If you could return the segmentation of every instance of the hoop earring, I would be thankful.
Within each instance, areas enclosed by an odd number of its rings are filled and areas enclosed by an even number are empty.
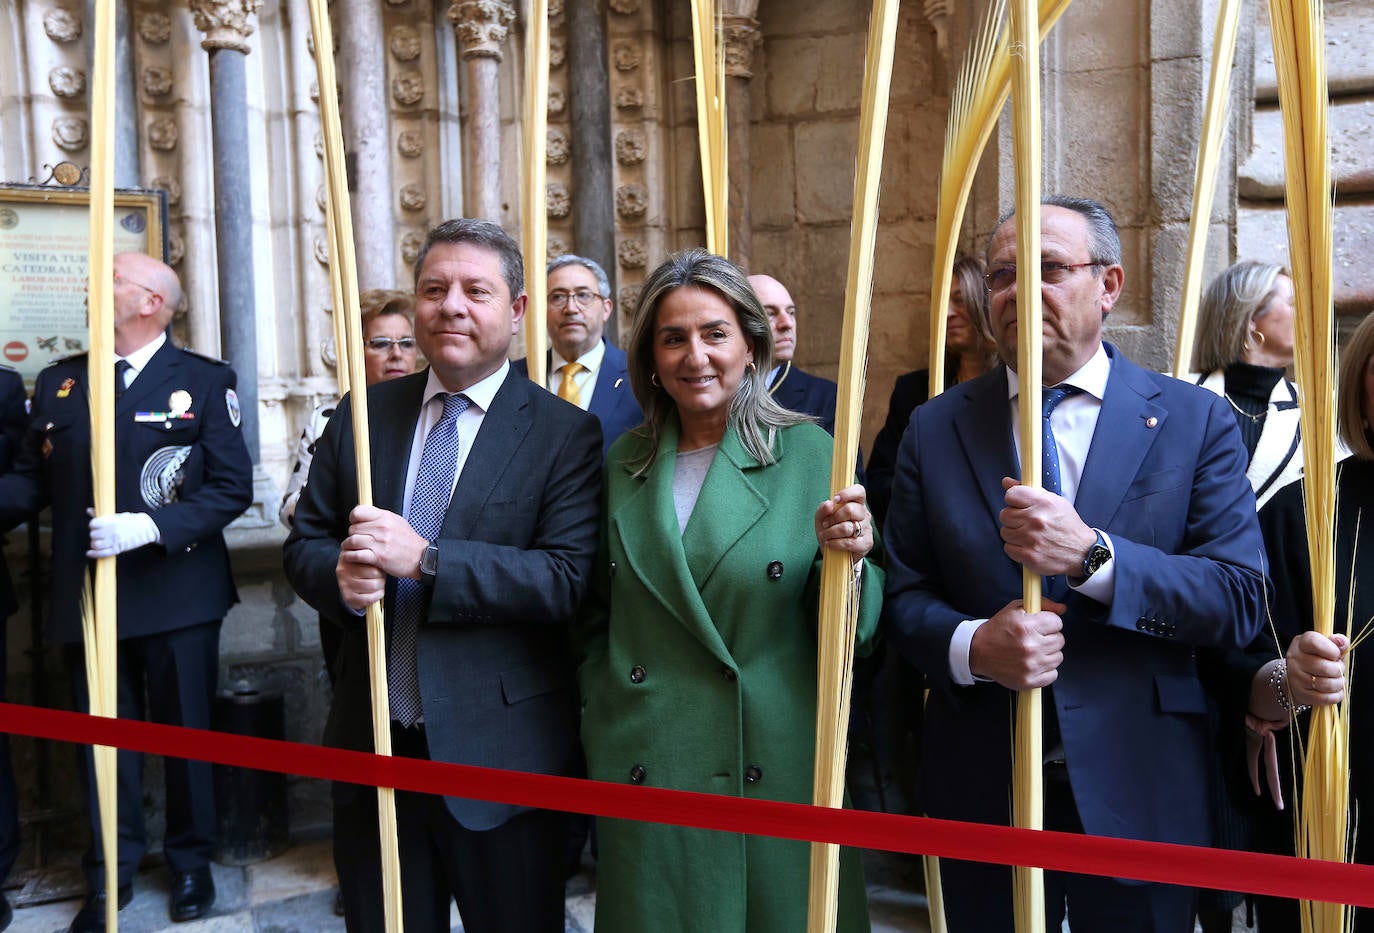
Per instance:
[[[749,360],[746,365],[746,369],[750,372],[751,375],[756,375],[758,371],[756,365],[753,360]]]
[[[652,385],[656,388],[661,388],[661,385],[657,376],[657,372],[653,372],[650,377],[650,381]]]
[[[1249,337],[1257,339],[1257,347],[1262,348],[1265,342],[1265,337],[1263,333],[1257,330],[1250,330]],[[1248,347],[1248,339],[1247,341],[1247,349]]]

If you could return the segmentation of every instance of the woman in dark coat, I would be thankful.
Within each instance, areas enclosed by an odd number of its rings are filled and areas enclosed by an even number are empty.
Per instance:
[[[1271,565],[1273,631],[1262,634],[1246,651],[1229,657],[1230,691],[1245,707],[1250,789],[1247,794],[1256,849],[1294,855],[1294,773],[1302,764],[1291,752],[1297,741],[1286,728],[1292,720],[1305,730],[1309,706],[1336,704],[1346,697],[1345,662],[1351,662],[1349,765],[1352,812],[1365,816],[1374,808],[1374,741],[1369,740],[1374,716],[1374,687],[1363,684],[1362,666],[1347,656],[1347,626],[1356,639],[1374,618],[1374,414],[1374,315],[1368,316],[1356,330],[1342,357],[1338,393],[1338,433],[1354,454],[1339,465],[1337,474],[1334,638],[1312,632],[1312,580],[1307,548],[1302,482],[1291,484],[1276,493],[1259,514]],[[1259,928],[1263,933],[1300,930],[1296,901],[1261,897],[1257,901]],[[1374,864],[1374,843],[1370,840],[1365,819],[1361,819],[1354,861]],[[1357,931],[1374,929],[1370,910],[1357,911]]]
[[[875,631],[883,576],[865,557],[874,541],[862,485],[829,495],[832,439],[808,417],[785,411],[772,400],[761,375],[770,369],[771,339],[766,314],[738,267],[701,249],[671,256],[647,281],[628,350],[630,382],[645,414],[646,426],[623,435],[608,452],[599,581],[579,629],[585,658],[578,672],[584,703],[583,738],[590,777],[599,780],[745,797],[810,803],[812,796],[817,698],[817,598],[822,547],[850,553],[861,590],[860,643]],[[597,931],[666,930],[682,933],[791,933],[807,926],[809,846],[801,842],[617,820],[598,821]],[[856,850],[841,855],[839,930],[868,930],[866,899]]]

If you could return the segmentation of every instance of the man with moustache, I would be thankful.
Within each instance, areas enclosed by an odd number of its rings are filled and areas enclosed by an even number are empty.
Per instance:
[[[775,366],[768,376],[769,390],[777,402],[787,409],[815,416],[825,430],[833,435],[837,400],[837,386],[834,382],[808,373],[793,365],[797,334],[796,306],[787,289],[776,279],[768,275],[756,274],[747,278],[766,310],[773,336],[775,353]]]
[[[568,774],[578,761],[578,698],[568,641],[570,623],[586,590],[597,544],[602,437],[595,418],[512,373],[506,358],[527,306],[519,247],[490,221],[457,219],[431,230],[415,265],[415,333],[429,369],[368,388],[374,506],[358,505],[350,404],[341,404],[320,440],[285,549],[286,574],[301,597],[344,627],[334,699],[324,736],[330,746],[372,749],[365,607],[381,601],[388,623],[386,668],[394,755],[549,774]],[[465,929],[473,933],[563,930],[563,853],[568,827],[564,815],[498,803],[397,792],[396,800],[405,927],[414,930],[448,929],[449,904],[456,899]],[[335,857],[349,931],[384,929],[375,790],[370,788],[335,784]]]
[[[548,390],[598,417],[603,435],[603,454],[622,433],[639,425],[644,418],[630,387],[625,353],[603,337],[604,327],[614,310],[609,280],[603,268],[592,259],[566,253],[550,262],[547,268],[547,327],[552,349],[546,357]],[[512,364],[521,376],[529,375],[525,359]]]
[[[1124,279],[1117,228],[1104,207],[1087,199],[1050,197],[1042,213],[1044,488],[1035,490],[1017,482],[1017,376],[1005,366],[956,386],[916,409],[900,448],[887,525],[889,573],[884,610],[893,641],[931,684],[924,734],[924,799],[930,816],[988,823],[1009,823],[1013,691],[1044,687],[1045,829],[1197,845],[1209,843],[1207,702],[1198,675],[1195,648],[1245,646],[1261,625],[1263,551],[1236,421],[1222,398],[1166,376],[1144,371],[1102,339],[1102,322],[1120,296]],[[1195,889],[1046,872],[1046,928],[1058,930],[1067,911],[1075,931],[1192,931]],[[945,860],[941,867],[948,926],[954,932],[1012,929],[1011,872],[1006,867]],[[1016,226],[1010,216],[999,224],[989,247],[987,276],[994,336],[1004,360],[1016,360]],[[1028,614],[1021,606],[1022,567],[1046,578],[1043,611]]]

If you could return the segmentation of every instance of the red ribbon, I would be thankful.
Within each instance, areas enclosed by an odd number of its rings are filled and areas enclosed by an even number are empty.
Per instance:
[[[378,755],[296,743],[11,704],[0,704],[0,731],[81,744],[115,746],[127,750],[316,778],[616,818],[1008,865],[1036,866],[1046,869],[1354,905],[1374,908],[1374,867],[1292,857],[977,824],[608,783]]]

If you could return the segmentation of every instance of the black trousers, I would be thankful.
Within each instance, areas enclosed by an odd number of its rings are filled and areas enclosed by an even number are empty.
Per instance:
[[[0,732],[0,884],[6,880],[19,855],[21,843],[19,820],[18,794],[11,759],[8,734]],[[0,700],[6,699],[7,675],[7,637],[8,617],[0,616]]]
[[[561,933],[564,929],[564,869],[568,830],[567,815],[552,811],[528,811],[493,829],[479,832],[467,829],[454,818],[441,797],[398,791],[396,797],[404,927],[410,933],[447,933],[450,903],[456,901],[466,933]],[[335,795],[334,854],[349,933],[373,933],[385,930],[376,792],[371,788],[344,787]],[[393,723],[393,753],[396,757],[429,758],[423,727],[404,729]]]
[[[118,716],[203,729],[211,728],[211,710],[218,677],[218,644],[220,619],[154,635],[121,639],[118,645]],[[163,851],[173,872],[193,871],[208,866],[216,830],[212,765],[168,757],[165,761],[166,797],[166,831]],[[118,878],[120,885],[131,881],[147,848],[143,816],[142,754],[120,750],[117,757],[118,841]],[[92,836],[91,846],[82,859],[88,885],[94,890],[104,886],[104,864],[92,752],[83,746],[81,772]],[[76,709],[89,710],[83,647],[74,644],[66,652]]]
[[[1113,878],[1047,871],[1045,877],[1046,930],[1060,930],[1066,915],[1073,933],[1190,933],[1194,930],[1196,888],[1136,882]],[[979,933],[1013,929],[1012,871],[1004,866],[941,859],[940,865],[948,928],[951,933]],[[1047,830],[1080,833],[1084,831],[1066,774],[1047,768],[1045,783],[1044,823]]]

